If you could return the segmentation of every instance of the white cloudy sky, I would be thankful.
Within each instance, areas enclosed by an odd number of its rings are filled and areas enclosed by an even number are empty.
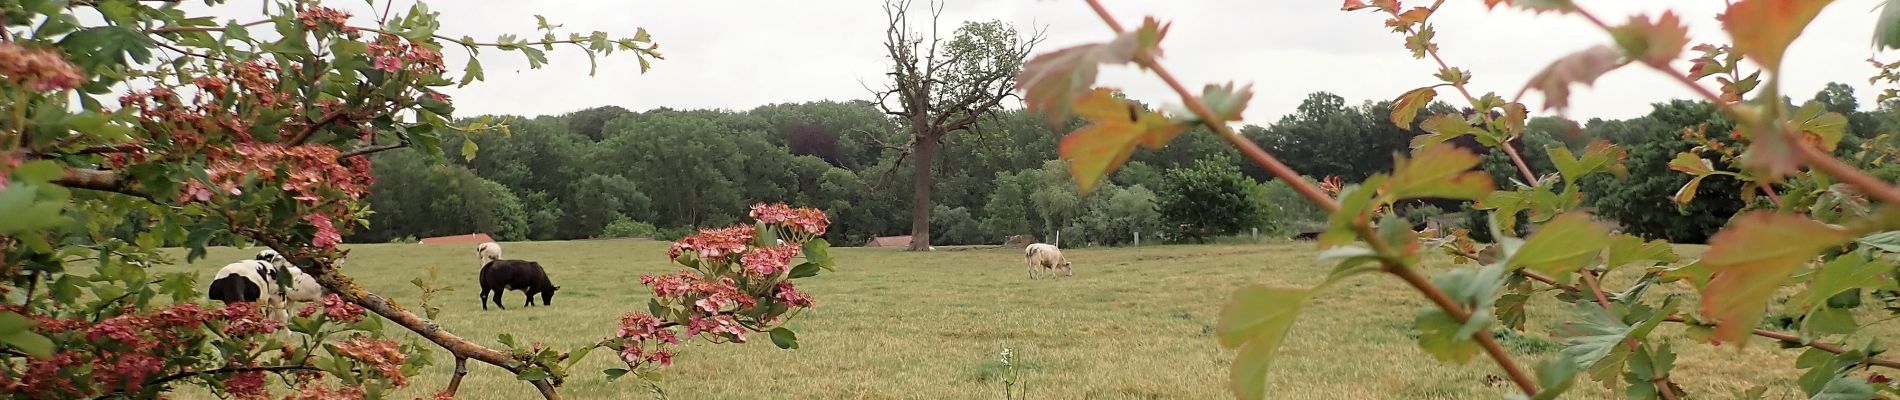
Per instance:
[[[530,71],[517,53],[484,52],[488,81],[453,91],[461,114],[550,114],[609,104],[641,111],[657,107],[745,109],[769,103],[869,98],[860,81],[878,85],[884,70],[881,0],[730,1],[575,0],[554,1],[452,0],[430,3],[443,17],[442,33],[488,40],[501,33],[533,33],[535,13],[580,32],[603,30],[622,36],[645,26],[668,57],[642,76],[631,57],[608,57],[597,76],[587,77],[585,56],[574,50],[551,52],[552,67]],[[1391,98],[1410,88],[1432,84],[1435,65],[1413,58],[1371,10],[1342,13],[1336,0],[1260,1],[1165,1],[1105,0],[1106,6],[1128,25],[1152,14],[1174,22],[1163,61],[1190,85],[1231,80],[1254,83],[1257,94],[1246,116],[1248,122],[1265,123],[1291,111],[1311,91],[1330,91],[1353,101]],[[1474,72],[1473,90],[1511,96],[1548,61],[1610,39],[1580,18],[1506,10],[1487,11],[1479,0],[1452,0],[1434,18],[1445,61]],[[1786,93],[1803,101],[1830,80],[1854,84],[1863,105],[1870,104],[1874,91],[1867,85],[1876,0],[1842,0],[1825,10],[1788,54]],[[1023,0],[948,0],[945,27],[967,20],[1002,19],[1023,28],[1047,27],[1044,51],[1109,38],[1109,31],[1081,1]],[[1676,83],[1646,68],[1626,67],[1573,94],[1571,117],[1628,118],[1646,113],[1651,102],[1690,95]],[[1713,17],[1725,7],[1721,0],[1674,1],[1582,0],[1583,5],[1614,24],[1635,13],[1675,10],[1688,22],[1695,42],[1720,42],[1725,37]],[[1104,72],[1102,84],[1126,89],[1132,96],[1154,104],[1174,99],[1160,82],[1125,67]],[[369,14],[361,2],[331,1],[360,15]],[[255,12],[255,3],[238,0],[240,13]],[[458,68],[465,58],[450,50],[449,63]],[[1525,100],[1535,110],[1542,106],[1535,93]]]

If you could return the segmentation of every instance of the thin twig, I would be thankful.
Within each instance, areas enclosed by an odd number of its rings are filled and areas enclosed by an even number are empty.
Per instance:
[[[287,143],[288,146],[296,146],[304,144],[314,133],[329,124],[345,116],[344,110],[336,110],[326,114],[319,119],[312,122],[290,139]]]
[[[1297,173],[1257,146],[1235,132],[1201,99],[1183,85],[1163,66],[1149,54],[1138,54],[1135,61],[1141,66],[1152,71],[1172,88],[1206,125],[1240,150],[1245,155],[1288,183],[1305,197],[1329,212],[1338,212],[1339,206],[1334,200],[1300,178]],[[1470,313],[1415,271],[1393,260],[1381,260],[1385,271],[1398,276],[1412,285],[1458,321],[1467,321]],[[1536,394],[1539,390],[1534,380],[1488,335],[1480,334],[1473,337],[1487,353],[1526,394]],[[1373,230],[1370,224],[1362,218],[1353,224],[1355,229],[1378,254],[1395,254]],[[1097,0],[1087,0],[1089,5],[1118,35],[1126,31]]]
[[[320,369],[311,366],[301,365],[283,366],[247,367],[231,367],[208,370],[182,372],[170,375],[148,382],[144,386],[161,386],[169,382],[201,375],[212,375],[260,371],[265,372],[279,372],[305,370],[316,371]]]

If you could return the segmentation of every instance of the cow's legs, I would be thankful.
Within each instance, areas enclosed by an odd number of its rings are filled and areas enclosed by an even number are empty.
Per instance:
[[[534,293],[526,291],[524,291],[524,307],[531,307]]]
[[[1032,280],[1036,279],[1036,272],[1038,265],[1032,261],[1027,263],[1027,269],[1029,276]]]

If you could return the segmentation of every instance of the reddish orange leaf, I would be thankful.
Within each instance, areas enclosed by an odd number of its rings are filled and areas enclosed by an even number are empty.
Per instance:
[[[1158,43],[1165,37],[1169,26],[1149,17],[1140,28],[1117,36],[1113,41],[1075,46],[1039,55],[1025,63],[1023,69],[1017,76],[1017,90],[1023,91],[1028,111],[1044,113],[1050,124],[1055,125],[1067,118],[1076,101],[1086,95],[1095,82],[1100,64],[1127,64],[1145,52],[1155,56],[1159,55]]]
[[[1519,94],[1520,98],[1524,91],[1537,90],[1544,93],[1546,101],[1544,109],[1565,109],[1568,105],[1569,88],[1571,84],[1578,83],[1589,86],[1600,76],[1623,65],[1619,51],[1604,45],[1598,45],[1561,58],[1554,62],[1531,79]]]
[[[1341,10],[1344,11],[1352,11],[1372,7],[1363,0],[1345,0]]]
[[[1393,124],[1405,129],[1410,129],[1418,111],[1430,103],[1436,94],[1435,87],[1423,87],[1408,91],[1395,100],[1394,107],[1390,114],[1390,119]]]
[[[1145,110],[1115,96],[1113,90],[1099,87],[1075,104],[1075,112],[1093,124],[1069,134],[1060,143],[1059,156],[1069,162],[1070,172],[1083,192],[1089,191],[1105,177],[1126,162],[1138,144],[1148,144],[1152,147],[1159,147],[1184,131],[1185,127],[1160,114]]]
[[[1667,67],[1668,63],[1678,57],[1688,42],[1688,29],[1673,12],[1665,12],[1654,22],[1642,15],[1632,16],[1627,24],[1611,29],[1611,34],[1626,55],[1656,67]]]
[[[1389,19],[1385,24],[1389,27],[1393,27],[1402,32],[1412,26],[1424,22],[1432,13],[1431,9],[1423,7],[1415,7]]]
[[[1731,4],[1719,18],[1733,39],[1734,50],[1755,61],[1769,71],[1778,71],[1783,56],[1787,48],[1801,33],[1805,28],[1831,0],[1742,0]]]
[[[1711,238],[1710,247],[1700,262],[1713,270],[1713,276],[1702,292],[1701,313],[1716,321],[1715,343],[1729,341],[1743,343],[1762,317],[1765,305],[1786,278],[1800,266],[1813,260],[1822,251],[1842,244],[1854,238],[1845,232],[1813,220],[1793,215],[1759,211],[1744,216]]]
[[[1510,0],[1484,0],[1487,9],[1492,9],[1501,4],[1510,5]]]

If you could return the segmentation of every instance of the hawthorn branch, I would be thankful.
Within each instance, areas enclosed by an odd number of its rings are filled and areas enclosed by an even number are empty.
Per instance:
[[[313,121],[302,130],[292,137],[287,143],[288,146],[296,146],[304,144],[315,132],[328,125],[344,117],[345,113],[341,110],[336,110],[326,114],[316,121]]]
[[[385,151],[403,148],[410,144],[406,141],[396,144],[378,145],[366,146],[353,149],[339,155],[336,159],[339,162],[352,157],[367,155]]]
[[[285,366],[241,367],[231,367],[206,370],[182,372],[162,377],[144,384],[144,386],[153,387],[162,386],[166,383],[202,375],[216,375],[251,372],[321,371],[317,368],[305,365],[287,365]],[[100,399],[111,398],[115,396],[109,395],[100,397]]]
[[[1796,335],[1757,328],[1752,330],[1753,335],[1776,340],[1784,343],[1817,349],[1837,354],[1849,351],[1837,345],[1822,342],[1806,341]],[[1557,288],[1575,291],[1576,287],[1558,282],[1531,271],[1520,271],[1519,273],[1534,280],[1540,281]],[[1865,364],[1895,369],[1900,369],[1900,361],[1888,360],[1871,356]],[[1663,321],[1676,323],[1691,324],[1686,318],[1679,316],[1669,316]]]
[[[463,378],[468,372],[466,364],[468,358],[458,355],[456,358],[455,366],[451,380],[444,391],[452,397],[458,390]]]
[[[1277,177],[1291,184],[1295,190],[1330,213],[1340,211],[1337,202],[1303,179],[1298,174],[1252,142],[1235,132],[1199,97],[1189,90],[1149,53],[1138,53],[1134,62],[1152,71],[1183,99],[1189,109],[1207,126],[1253,161],[1262,166]],[[1471,313],[1426,279],[1415,270],[1390,257],[1381,257],[1382,270],[1397,276],[1415,288],[1460,323],[1469,320]],[[1538,386],[1528,373],[1489,335],[1479,334],[1472,337],[1524,393],[1534,395],[1539,392]],[[1354,220],[1353,228],[1377,254],[1386,255],[1397,254],[1373,229],[1364,217]],[[1115,33],[1122,34],[1125,30],[1102,5],[1099,0],[1088,0],[1087,3]]]
[[[62,170],[62,176],[52,183],[69,188],[100,191],[124,194],[145,199],[155,203],[159,202],[151,194],[141,192],[132,188],[122,175],[114,171],[74,168],[69,167]]]

